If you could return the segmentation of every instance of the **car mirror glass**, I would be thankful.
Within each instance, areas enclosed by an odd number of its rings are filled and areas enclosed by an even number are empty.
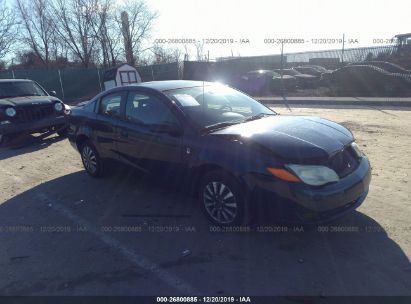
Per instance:
[[[109,116],[113,117],[117,115],[117,111],[112,109],[107,109],[105,113]]]

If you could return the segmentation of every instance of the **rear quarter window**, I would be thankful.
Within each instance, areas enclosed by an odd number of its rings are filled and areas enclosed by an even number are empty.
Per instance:
[[[96,100],[93,100],[89,102],[83,106],[83,110],[87,111],[88,112],[95,112]]]

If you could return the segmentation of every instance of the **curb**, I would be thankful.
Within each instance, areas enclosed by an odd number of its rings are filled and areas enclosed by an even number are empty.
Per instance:
[[[383,106],[406,107],[411,107],[411,98],[383,98],[379,97],[375,98],[347,97],[284,97],[256,97],[257,100],[264,104],[273,104],[282,105],[286,104],[293,105],[321,105],[344,106]]]

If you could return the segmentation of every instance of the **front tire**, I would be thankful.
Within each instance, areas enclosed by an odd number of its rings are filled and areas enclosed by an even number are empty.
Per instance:
[[[99,177],[103,176],[104,171],[103,169],[104,167],[103,162],[93,144],[88,140],[81,145],[80,153],[83,164],[83,165],[86,171],[90,176],[95,177]]]
[[[63,128],[65,129],[62,129],[58,131],[57,130],[57,134],[61,137],[67,137],[68,132],[68,128]]]
[[[204,176],[200,186],[199,199],[203,210],[211,222],[220,226],[226,226],[241,225],[244,219],[245,199],[243,193],[237,180],[230,175],[222,171],[211,171]]]

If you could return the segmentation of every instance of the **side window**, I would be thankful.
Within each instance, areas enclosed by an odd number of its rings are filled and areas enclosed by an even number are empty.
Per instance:
[[[126,108],[126,119],[129,121],[144,124],[150,125],[155,124],[177,124],[177,119],[171,111],[160,99],[155,96],[149,94],[137,92],[130,92],[127,99]]]
[[[120,115],[120,110],[122,95],[122,93],[112,93],[114,94],[107,95],[101,98],[99,109],[99,114],[101,114],[115,117],[119,117]]]

